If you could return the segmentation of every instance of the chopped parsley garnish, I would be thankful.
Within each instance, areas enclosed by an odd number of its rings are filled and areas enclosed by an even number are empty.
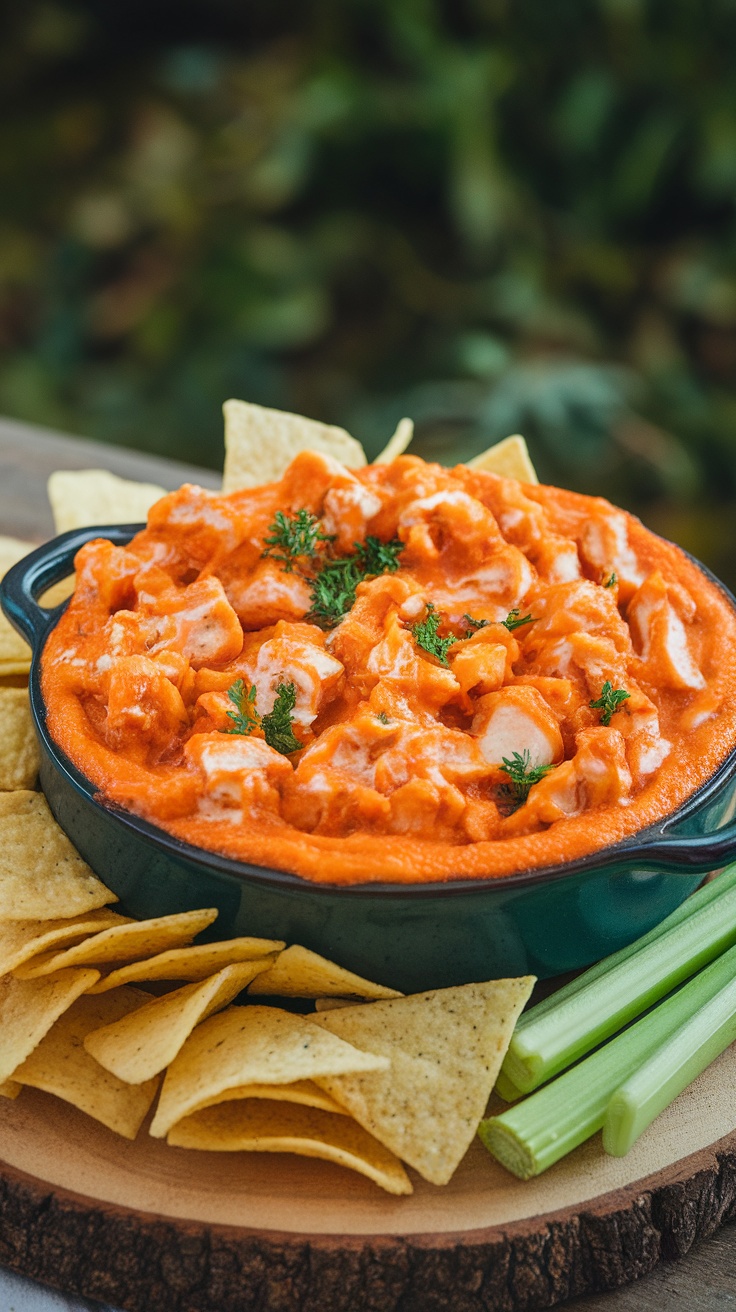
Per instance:
[[[416,623],[411,626],[411,632],[417,645],[434,657],[443,665],[449,666],[447,655],[449,648],[457,642],[457,638],[453,635],[444,638],[440,637],[438,632],[442,619],[432,602],[427,602],[425,619]]]
[[[553,764],[532,766],[529,749],[524,749],[523,753],[514,752],[511,759],[503,757],[500,769],[509,777],[509,784],[504,787],[511,795],[515,804],[515,809],[526,802],[532,787],[545,777],[548,773],[556,768]]]
[[[285,573],[298,572],[311,586],[311,608],[305,618],[325,629],[334,628],[354,605],[357,585],[366,579],[385,573],[394,573],[399,567],[398,557],[404,545],[398,538],[385,542],[369,534],[363,543],[355,542],[355,555],[344,557],[333,557],[328,546],[334,541],[334,536],[323,532],[318,517],[304,508],[290,515],[278,511],[270,528],[270,536],[263,539],[267,549],[261,554],[281,562]],[[320,549],[322,543],[327,544],[326,548]]]
[[[266,743],[281,754],[288,755],[300,749],[303,745],[295,736],[292,728],[293,712],[296,702],[296,686],[292,683],[280,683],[272,711],[261,717],[255,706],[257,690],[253,684],[246,694],[244,681],[238,678],[226,694],[237,710],[226,713],[235,724],[223,732],[248,736],[258,727],[262,729]]]
[[[618,581],[617,574],[614,572],[612,572],[609,577],[604,583],[603,586],[606,588],[611,588],[615,586]]]
[[[227,690],[227,696],[235,707],[236,711],[228,711],[226,716],[234,722],[234,727],[225,730],[228,734],[250,735],[258,725],[260,718],[254,704],[257,692],[255,686],[251,686],[247,694],[243,679],[239,679]]]
[[[531,614],[521,617],[519,609],[512,609],[507,616],[505,620],[501,621],[502,625],[510,632],[523,626],[537,621],[537,617],[533,617]]]
[[[378,712],[376,718],[383,724],[388,726],[391,722],[386,712],[382,711]]]
[[[320,572],[310,580],[311,590],[311,607],[305,619],[325,629],[330,629],[336,626],[355,603],[357,585],[367,576],[362,570],[356,558],[347,557],[342,559],[328,561]]]
[[[266,743],[281,754],[288,755],[300,749],[303,745],[295,736],[292,728],[293,714],[296,702],[296,687],[294,683],[282,683],[278,685],[276,698],[272,710],[261,718],[261,723]]]
[[[590,708],[601,710],[600,723],[605,726],[609,726],[612,715],[619,709],[621,704],[632,696],[624,689],[613,689],[611,682],[607,679],[603,685],[600,698],[589,702]]]
[[[467,626],[464,637],[468,638],[472,637],[474,633],[489,625],[490,621],[487,619],[476,619],[466,612],[462,619],[466,622]]]
[[[300,560],[312,560],[318,553],[318,542],[327,543],[334,540],[332,536],[322,533],[319,518],[305,509],[300,509],[294,514],[288,515],[281,511],[276,512],[273,523],[269,526],[270,535],[263,539],[267,549],[262,553],[264,557],[270,557],[282,563],[285,573],[293,572]]]
[[[400,539],[396,538],[384,543],[375,536],[368,535],[363,543],[354,543],[359,561],[365,576],[375,576],[385,573],[394,573],[399,567],[398,555],[404,549],[404,544]]]

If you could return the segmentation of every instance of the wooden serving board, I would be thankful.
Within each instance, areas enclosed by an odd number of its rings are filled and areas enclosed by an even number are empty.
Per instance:
[[[416,1192],[409,1198],[392,1198],[358,1175],[327,1163],[283,1155],[201,1153],[173,1148],[142,1133],[135,1143],[126,1142],[66,1104],[30,1088],[0,1110],[0,1263],[70,1292],[104,1300],[134,1312],[448,1312],[533,1312],[580,1294],[617,1287],[650,1271],[663,1256],[678,1256],[736,1212],[736,1047],[729,1050],[660,1117],[625,1159],[606,1157],[598,1135],[536,1181],[523,1183],[508,1175],[476,1141],[449,1186],[436,1189],[412,1174]]]

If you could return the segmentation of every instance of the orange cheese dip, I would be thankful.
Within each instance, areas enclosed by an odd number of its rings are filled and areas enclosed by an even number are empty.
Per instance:
[[[736,616],[721,591],[681,552],[609,502],[460,467],[451,470],[410,457],[352,472],[326,456],[306,451],[295,459],[280,482],[219,497],[189,485],[157,502],[146,527],[125,549],[97,539],[78,552],[76,594],[47,643],[43,658],[43,687],[51,735],[108,802],[133,810],[184,841],[241,860],[294,872],[319,882],[421,881],[498,876],[588,855],[669,814],[711,776],[736,741]],[[335,628],[312,622],[313,579],[328,558],[349,556],[369,537],[395,545],[397,568],[359,582],[353,604]],[[310,557],[263,555],[278,511],[290,519],[303,510],[320,533]],[[269,745],[264,726],[282,688],[291,690],[291,752]],[[516,756],[535,774],[525,802],[503,765]],[[606,687],[627,694],[607,718],[599,702]],[[435,654],[418,640],[429,617],[440,640]]]

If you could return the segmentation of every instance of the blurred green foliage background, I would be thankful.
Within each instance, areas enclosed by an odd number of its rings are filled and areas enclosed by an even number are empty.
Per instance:
[[[260,0],[86,0],[5,0],[0,59],[0,413],[217,467],[222,458],[220,402],[231,394],[344,424],[375,454],[404,413],[416,418],[419,453],[451,462],[517,430],[526,433],[542,478],[606,494],[736,578],[736,0]]]

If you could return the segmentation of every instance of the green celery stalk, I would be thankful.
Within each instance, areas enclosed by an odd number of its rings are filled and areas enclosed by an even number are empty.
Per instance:
[[[503,1100],[509,1103],[515,1102],[524,1095],[501,1070],[497,1078],[494,1090]]]
[[[520,1017],[502,1067],[502,1076],[523,1093],[532,1091],[604,1041],[736,942],[736,865],[715,880],[701,888],[653,931],[592,967]]]
[[[655,1118],[722,1052],[736,1039],[736,947],[696,977],[687,988],[703,988],[704,1005],[657,1049],[647,1060],[616,1089],[608,1105],[603,1126],[603,1148],[611,1155],[624,1156]],[[731,977],[715,996],[710,996],[709,974],[719,968],[718,975],[720,979],[727,961]]]
[[[647,1060],[654,1049],[665,1043],[731,980],[734,970],[734,959],[730,951],[637,1022],[557,1079],[497,1116],[481,1121],[478,1133],[487,1150],[513,1173],[523,1179],[538,1175],[603,1127],[609,1102],[617,1089]]]

